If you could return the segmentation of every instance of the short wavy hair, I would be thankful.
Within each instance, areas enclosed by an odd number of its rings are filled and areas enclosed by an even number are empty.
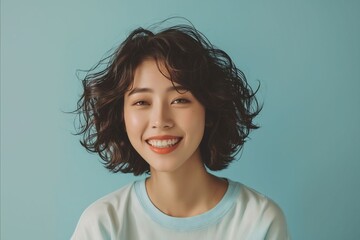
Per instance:
[[[82,135],[80,142],[88,151],[99,154],[106,168],[113,172],[133,173],[135,176],[150,172],[149,164],[138,154],[131,144],[125,131],[124,116],[124,95],[131,88],[134,77],[134,72],[141,62],[150,58],[164,64],[168,73],[168,79],[181,85],[190,91],[205,108],[205,131],[200,146],[202,160],[205,166],[212,171],[221,170],[227,167],[234,159],[239,150],[241,150],[251,130],[259,127],[253,123],[253,119],[262,109],[255,96],[256,92],[249,85],[242,71],[237,68],[227,53],[217,48],[201,33],[192,26],[187,24],[169,27],[155,33],[147,29],[138,28],[131,32],[124,42],[111,54],[100,61],[96,66],[89,70],[82,81],[84,90],[77,104],[77,108],[74,112],[78,114],[79,122],[77,134]],[[105,64],[105,68],[98,70]]]

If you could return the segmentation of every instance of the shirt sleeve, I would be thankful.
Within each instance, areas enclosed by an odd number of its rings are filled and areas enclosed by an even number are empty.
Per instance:
[[[285,217],[282,211],[275,203],[271,202],[270,203],[264,213],[264,218],[268,223],[268,228],[266,233],[265,240],[289,240],[291,239],[289,234],[287,225]]]
[[[109,214],[109,209],[104,205],[92,205],[83,212],[78,223],[74,232],[70,240],[111,240],[111,229],[113,224],[111,220],[111,214]]]

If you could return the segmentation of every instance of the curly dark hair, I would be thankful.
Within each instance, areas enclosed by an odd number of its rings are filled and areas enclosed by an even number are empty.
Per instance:
[[[132,146],[125,131],[124,116],[124,96],[131,86],[134,78],[134,72],[141,62],[150,58],[164,64],[168,73],[167,78],[171,81],[178,83],[190,91],[204,107],[206,112],[206,119],[204,136],[200,144],[200,149],[203,162],[207,168],[214,171],[226,168],[242,147],[252,129],[259,128],[252,120],[261,110],[262,106],[260,106],[255,96],[256,92],[248,84],[244,74],[235,65],[228,54],[212,45],[206,37],[191,25],[178,25],[161,30],[156,33],[146,29],[139,28],[131,32],[124,42],[109,56],[100,61],[94,68],[90,69],[82,81],[84,91],[77,104],[77,108],[74,112],[78,114],[80,123],[77,134],[83,135],[81,143],[88,151],[98,153],[104,162],[105,167],[114,172],[132,173],[138,175],[149,172],[149,165],[136,151]],[[94,71],[104,64],[106,64],[105,69]]]

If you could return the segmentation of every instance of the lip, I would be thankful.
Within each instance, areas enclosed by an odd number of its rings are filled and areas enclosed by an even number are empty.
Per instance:
[[[154,152],[160,154],[167,154],[172,152],[178,147],[180,142],[181,142],[182,138],[182,137],[167,135],[163,135],[161,136],[154,136],[149,138],[145,140],[147,144],[148,144],[150,149]],[[178,139],[178,141],[175,145],[168,147],[161,147],[163,148],[156,147],[148,143],[150,142],[147,141],[154,140],[169,140],[172,139]]]
[[[168,135],[162,135],[160,136],[154,136],[147,139],[146,140],[146,141],[151,140],[160,140],[175,139],[181,139],[181,137]]]

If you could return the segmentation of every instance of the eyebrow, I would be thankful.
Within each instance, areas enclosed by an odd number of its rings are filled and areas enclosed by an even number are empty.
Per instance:
[[[134,88],[126,95],[129,96],[130,96],[137,93],[152,93],[154,92],[153,89],[149,88]],[[180,92],[184,91],[185,92],[189,91],[188,89],[182,86],[171,86],[166,89],[166,92],[175,91]]]

